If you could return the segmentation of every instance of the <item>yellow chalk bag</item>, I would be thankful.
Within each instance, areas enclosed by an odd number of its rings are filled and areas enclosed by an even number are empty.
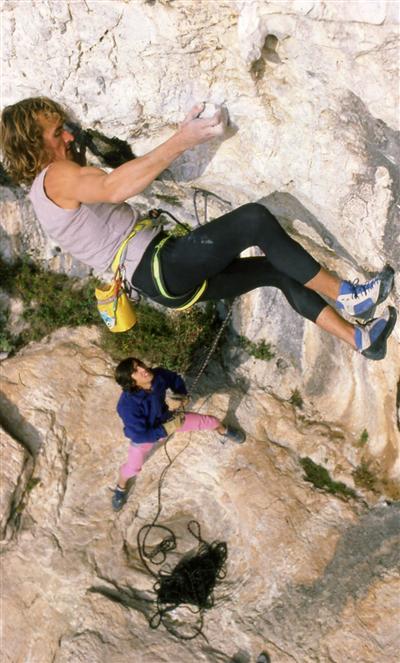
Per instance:
[[[129,300],[121,282],[119,279],[114,279],[111,284],[100,286],[95,289],[95,294],[97,302],[97,307],[101,317],[111,332],[124,332],[132,328],[135,324],[137,320],[135,312],[132,304]]]
[[[122,274],[124,259],[128,242],[141,230],[146,227],[153,226],[151,219],[144,219],[137,223],[134,229],[127,238],[123,241],[118,250],[112,264],[112,268],[114,275],[112,282],[109,284],[101,285],[95,289],[95,294],[97,302],[97,307],[101,317],[111,332],[124,332],[130,329],[136,324],[137,320],[133,305],[126,293],[124,287],[124,280]]]

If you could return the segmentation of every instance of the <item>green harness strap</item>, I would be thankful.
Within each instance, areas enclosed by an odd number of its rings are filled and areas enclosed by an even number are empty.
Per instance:
[[[195,304],[207,288],[207,280],[204,281],[194,292],[192,291],[179,296],[173,296],[167,291],[164,279],[163,278],[159,256],[161,249],[171,236],[169,235],[159,242],[153,254],[151,266],[153,279],[161,294],[172,302],[178,300],[180,300],[187,295],[188,299],[182,306],[174,307],[174,310],[182,311],[189,308]]]

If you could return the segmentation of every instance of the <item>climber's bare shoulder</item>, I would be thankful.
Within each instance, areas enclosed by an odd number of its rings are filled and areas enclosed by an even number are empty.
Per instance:
[[[104,179],[107,175],[104,171],[98,168],[87,166],[81,166],[73,161],[64,159],[55,161],[49,165],[44,181],[44,185],[46,196],[57,205],[65,209],[73,209],[78,207],[82,203],[92,203],[103,202],[104,198]]]

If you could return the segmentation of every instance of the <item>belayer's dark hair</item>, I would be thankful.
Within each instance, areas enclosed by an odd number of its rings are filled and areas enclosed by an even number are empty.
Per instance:
[[[115,370],[115,378],[117,383],[122,387],[123,391],[132,392],[136,391],[138,388],[135,381],[131,375],[134,370],[138,366],[144,365],[140,359],[134,357],[130,357],[121,361],[118,365]]]

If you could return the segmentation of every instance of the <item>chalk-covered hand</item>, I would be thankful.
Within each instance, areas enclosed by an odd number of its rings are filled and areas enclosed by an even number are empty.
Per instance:
[[[199,118],[198,116],[204,108],[204,104],[200,104],[193,107],[189,113],[187,114],[178,131],[186,149],[191,149],[197,145],[208,141],[216,137],[223,135],[225,129],[221,111],[219,110],[210,118]]]
[[[191,109],[187,114],[184,119],[180,124],[179,127],[180,129],[193,120],[199,117],[199,116],[203,111],[204,110],[206,105],[205,102],[200,102],[202,103],[197,104],[191,108]]]
[[[176,432],[176,430],[180,428],[183,425],[185,417],[184,413],[176,413],[172,419],[164,423],[163,422],[163,426],[167,434],[167,435],[171,435]]]

